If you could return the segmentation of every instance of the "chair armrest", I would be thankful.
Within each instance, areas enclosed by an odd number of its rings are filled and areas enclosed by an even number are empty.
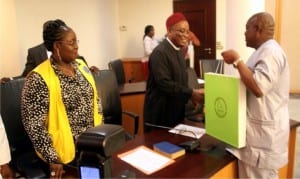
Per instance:
[[[139,115],[135,113],[127,111],[122,111],[122,113],[130,117],[134,120],[134,135],[136,135],[138,131],[139,121]]]

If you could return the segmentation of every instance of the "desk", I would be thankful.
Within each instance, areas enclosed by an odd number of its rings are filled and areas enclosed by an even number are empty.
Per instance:
[[[137,82],[144,81],[144,75],[142,71],[142,67],[141,58],[122,58],[122,60],[125,76],[125,80],[128,81],[129,79],[133,79],[133,82]]]
[[[232,165],[235,169],[237,164],[235,157],[225,151],[223,147],[220,145],[210,152],[202,152],[200,151],[192,153],[187,153],[183,156],[176,159],[176,162],[150,175],[146,175],[118,158],[114,154],[112,163],[113,171],[113,176],[116,177],[124,170],[129,170],[135,172],[137,178],[163,178],[167,177],[174,178],[208,178],[213,176],[219,172],[223,172],[223,168],[225,171],[228,165]],[[158,129],[137,137],[133,140],[130,141],[119,151],[116,153],[122,153],[129,150],[141,145],[144,145],[151,148],[154,143],[160,142],[165,140],[170,142],[176,144],[190,140],[191,138],[175,134],[171,134],[166,130],[162,129]],[[206,135],[201,138],[201,142],[206,145],[214,144],[216,145],[220,142]],[[237,177],[237,172],[228,172],[227,178],[233,178]]]
[[[144,122],[143,113],[144,103],[146,88],[146,81],[142,81],[142,82],[129,83],[125,83],[125,84],[119,86],[120,94],[121,98],[122,110],[129,111],[133,112],[139,115],[139,126],[138,135],[140,135],[144,133]],[[132,124],[128,125],[128,123],[132,122],[132,120],[130,120],[128,116],[124,115],[123,114],[123,119],[124,121],[123,126],[126,131],[133,131],[133,126]],[[200,87],[203,88],[205,84],[200,84]]]
[[[134,94],[145,93],[146,89],[146,81],[142,81],[144,82],[127,83],[124,84],[119,86],[120,94],[122,96],[130,95]]]
[[[293,178],[294,174],[295,166],[296,153],[297,135],[297,127],[300,126],[300,122],[294,120],[290,120],[290,127],[289,144],[289,152],[288,156],[289,160],[287,165],[283,167],[279,170],[279,174],[280,178]]]
[[[167,167],[148,176],[118,158],[116,155],[132,149],[138,146],[143,145],[152,148],[153,144],[159,142],[166,140],[172,143],[177,144],[192,139],[190,138],[170,133],[167,130],[159,129],[137,137],[134,139],[126,143],[124,147],[113,156],[113,161],[112,165],[113,169],[113,176],[117,177],[123,170],[129,170],[135,172],[137,178],[153,178],[157,177],[162,178],[166,177],[177,178],[237,178],[238,174],[237,163],[237,159],[224,150],[224,144],[209,135],[204,135],[200,140],[203,148],[207,148],[207,147],[215,144],[216,148],[208,152],[202,151],[191,153],[186,153],[185,156],[177,158],[175,163]],[[293,178],[294,172],[295,153],[296,141],[296,131],[300,123],[290,119],[289,157],[289,161],[288,164],[279,170],[279,178]],[[192,122],[187,122],[190,124],[195,124]]]
[[[139,115],[139,124],[138,135],[140,135],[144,133],[144,126],[143,111],[145,95],[146,87],[146,83],[144,80],[143,82],[131,83],[125,83],[124,85],[120,85],[119,87],[121,98],[122,110],[125,111],[130,111],[135,113]],[[123,126],[126,131],[133,131],[133,125],[129,125],[127,124],[133,121],[131,120],[130,120],[128,116],[124,115],[123,116]]]
[[[153,144],[164,140],[176,144],[186,141],[191,140],[191,138],[170,133],[164,129],[160,129],[138,136],[134,139],[127,142],[124,147],[116,152],[112,157],[112,177],[118,177],[121,172],[125,170],[129,170],[135,172],[137,178],[165,178],[163,177],[175,178],[237,178],[238,174],[237,163],[237,159],[233,156],[224,150],[224,145],[216,139],[207,135],[205,135],[200,139],[202,148],[213,145],[217,146],[212,151],[200,151],[193,153],[187,153],[183,156],[176,159],[176,162],[150,175],[146,175],[125,162],[119,159],[117,155],[132,149],[138,146],[143,145],[152,148]],[[299,121],[290,120],[290,125],[289,152],[289,160],[288,164],[279,170],[279,178],[293,178],[294,170],[295,156],[296,134],[297,127],[300,125]],[[77,178],[78,176],[77,171],[73,169],[66,172],[63,178]],[[192,125],[199,125],[199,123],[195,123],[187,120],[187,124]]]

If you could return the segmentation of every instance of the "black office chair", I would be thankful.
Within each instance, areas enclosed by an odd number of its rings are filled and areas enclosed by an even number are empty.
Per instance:
[[[5,83],[1,83],[1,114],[6,131],[10,147],[11,155],[12,159],[10,164],[15,171],[21,175],[17,177],[34,178],[45,178],[49,174],[48,167],[41,159],[37,156],[32,144],[23,126],[20,109],[21,92],[24,84],[25,78],[18,78]]]
[[[101,70],[97,72],[93,73],[97,88],[99,97],[101,98],[103,113],[104,119],[104,123],[109,124],[113,124],[122,125],[122,114],[129,116],[130,118],[134,120],[134,128],[133,135],[128,134],[127,139],[133,138],[137,133],[138,132],[139,120],[139,115],[132,112],[126,111],[122,111],[121,99],[120,97],[119,86],[118,86],[116,77],[114,72],[111,70],[105,69],[107,70]]]
[[[190,99],[185,106],[185,118],[194,121],[199,122],[203,120],[203,118],[201,114],[203,113],[203,104],[200,104],[197,106],[196,107]],[[199,83],[198,82],[198,78],[196,73],[194,69],[189,67],[185,70],[187,70],[188,78],[188,87],[194,89],[198,89],[201,87]]]
[[[110,61],[108,64],[108,68],[114,72],[116,76],[118,85],[123,85],[121,84],[127,83],[126,81],[124,68],[123,65],[122,60],[120,59],[115,59],[117,60]],[[129,79],[128,82],[128,83],[131,83],[133,79]]]
[[[200,74],[200,78],[203,79],[204,79],[204,74],[208,72],[211,72],[223,74],[224,72],[224,62],[223,60],[213,59],[200,59],[199,62]]]

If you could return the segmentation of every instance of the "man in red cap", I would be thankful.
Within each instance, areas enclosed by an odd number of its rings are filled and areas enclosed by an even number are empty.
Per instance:
[[[196,104],[200,103],[203,99],[203,91],[196,89],[192,89],[188,87],[188,81],[184,56],[181,48],[187,45],[189,34],[189,24],[185,17],[182,13],[174,13],[166,20],[167,35],[166,39],[163,41],[154,49],[149,58],[149,76],[147,82],[146,93],[144,107],[144,113],[145,127],[146,131],[150,129],[147,124],[151,124],[172,127],[182,122],[184,118],[185,109],[185,105],[188,101],[190,99]]]

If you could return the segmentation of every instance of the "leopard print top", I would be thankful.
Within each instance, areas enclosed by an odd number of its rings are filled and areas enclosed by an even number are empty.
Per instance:
[[[24,127],[28,134],[34,146],[35,150],[39,152],[47,162],[59,161],[59,157],[52,145],[52,141],[45,124],[49,108],[49,90],[45,82],[39,74],[35,72],[33,72],[26,80],[23,90],[21,102],[21,110]],[[74,61],[73,66],[76,72],[75,77],[65,76],[53,62],[51,64],[55,72],[59,78],[62,91],[63,102],[65,106],[69,120],[69,122],[74,139],[76,139],[82,132],[91,127],[93,127],[93,88],[81,73],[77,67],[79,65]],[[101,100],[98,99],[99,112],[102,113]]]

